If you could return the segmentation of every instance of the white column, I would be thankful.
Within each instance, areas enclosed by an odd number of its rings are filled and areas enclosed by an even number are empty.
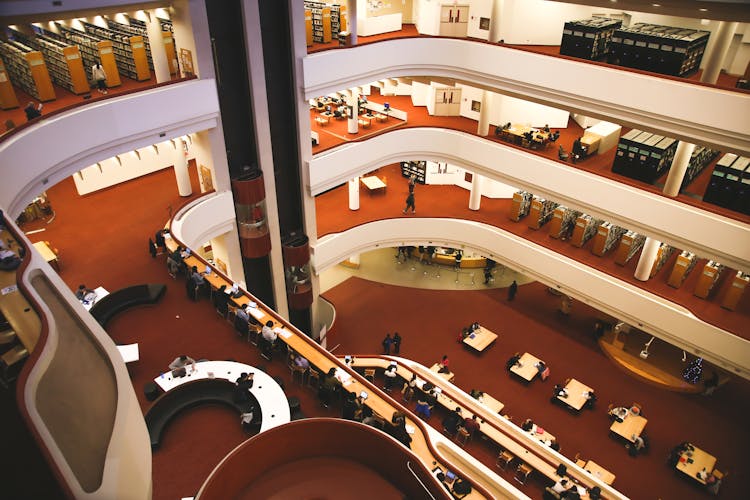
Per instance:
[[[477,173],[473,173],[472,178],[472,184],[470,193],[469,208],[471,210],[478,210],[480,209],[482,190],[483,177]]]
[[[695,144],[689,143],[681,140],[678,144],[663,190],[665,195],[674,197],[678,195],[686,172],[688,167],[691,156],[695,148]]]
[[[179,195],[184,197],[192,194],[192,188],[188,171],[188,166],[186,144],[182,138],[178,138],[178,151],[179,153],[175,162],[174,169]]]
[[[353,134],[358,133],[358,109],[359,89],[355,87],[350,90],[349,105],[351,110],[351,114],[348,119],[348,133]]]
[[[358,254],[352,254],[349,258],[348,260],[350,263],[358,268],[361,262],[361,254],[357,253]]]
[[[657,256],[659,247],[661,243],[654,239],[647,237],[644,244],[637,266],[634,276],[637,279],[641,281],[646,281],[650,278],[650,274]]]
[[[717,82],[721,69],[737,27],[739,23],[735,22],[720,21],[717,30],[711,35],[714,40],[713,48],[706,58],[700,80],[700,82],[714,84]]]
[[[501,21],[502,9],[503,0],[492,0],[492,12],[491,17],[490,28],[489,41],[495,43],[493,42],[498,42],[501,38],[501,34],[500,25]]]
[[[351,44],[356,46],[357,40],[357,0],[348,0],[347,5],[347,29],[351,35]]]
[[[353,179],[349,180],[348,184],[349,202],[349,210],[358,210],[360,207],[360,203],[359,190],[360,178],[356,177]]]
[[[492,92],[485,90],[482,93],[482,98],[480,106],[480,114],[478,124],[477,135],[482,136],[486,136],[489,134],[490,122],[489,124],[490,116],[490,111],[492,100]]]
[[[151,55],[154,67],[154,71],[157,83],[165,82],[170,80],[170,75],[166,52],[163,41],[161,22],[157,19],[155,10],[151,10],[145,18]]]

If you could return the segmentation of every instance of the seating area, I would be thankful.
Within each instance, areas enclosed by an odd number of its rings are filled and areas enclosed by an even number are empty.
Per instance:
[[[201,405],[218,404],[232,407],[238,412],[238,416],[254,408],[254,421],[259,429],[262,418],[258,401],[250,400],[237,402],[235,398],[235,384],[229,381],[221,379],[203,379],[185,383],[161,395],[156,400],[146,413],[145,418],[151,441],[152,449],[158,449],[162,434],[171,420],[181,412],[190,408]]]
[[[90,311],[99,324],[105,327],[108,321],[117,314],[130,308],[142,305],[152,305],[158,302],[166,291],[166,286],[161,284],[143,284],[129,287],[118,290],[104,297],[94,304]]]

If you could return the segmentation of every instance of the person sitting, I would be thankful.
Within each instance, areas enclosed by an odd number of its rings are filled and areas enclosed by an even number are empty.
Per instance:
[[[471,389],[470,392],[470,396],[476,399],[477,399],[481,398],[484,393],[482,391],[474,389]]]
[[[447,355],[443,355],[442,359],[441,360],[438,364],[439,368],[437,373],[450,373],[450,371],[449,366],[450,362]]]
[[[426,395],[422,394],[418,399],[415,409],[415,413],[420,416],[426,420],[430,418],[431,414],[430,406],[427,401]]]
[[[589,391],[584,392],[584,396],[586,399],[585,405],[584,406],[589,409],[593,409],[594,405],[597,401],[597,397],[593,390]]]
[[[384,377],[385,381],[384,388],[387,392],[391,391],[395,383],[397,376],[396,368],[397,368],[396,364],[392,362],[384,371]]]
[[[80,284],[75,294],[76,298],[81,301],[89,301],[96,297],[96,293],[92,290],[87,288],[84,284]]]
[[[191,372],[195,372],[195,365],[196,361],[192,358],[188,356],[183,354],[173,360],[169,365],[169,369],[173,372],[173,376],[183,376],[185,372],[185,366],[189,364],[191,365]],[[183,375],[176,375],[175,372],[183,373]]]
[[[273,321],[268,320],[261,330],[261,337],[260,342],[261,356],[270,361],[273,357],[273,352],[278,335],[273,328]]]
[[[298,353],[294,360],[294,362],[295,366],[302,369],[307,370],[310,368],[310,364],[308,360],[306,358],[299,354]]]
[[[466,431],[468,431],[471,436],[480,429],[480,425],[477,419],[477,415],[472,415],[470,418],[468,417],[464,419],[463,426]]]
[[[553,389],[553,394],[552,399],[553,403],[558,397],[567,398],[568,395],[566,390],[562,385],[558,384],[556,384]]]
[[[255,408],[251,407],[247,412],[243,412],[240,416],[241,425],[244,431],[248,433],[252,431],[252,428],[254,424],[254,412]]]
[[[588,490],[588,495],[590,500],[599,500],[601,497],[601,488],[598,486],[593,486],[592,488]]]
[[[612,420],[616,420],[621,423],[627,416],[629,412],[629,409],[624,407],[616,407],[609,410],[609,415]]]
[[[567,478],[564,477],[559,480],[552,486],[552,490],[559,494],[561,494],[567,490],[569,482]]]
[[[640,452],[646,448],[646,443],[642,436],[634,434],[631,436],[632,444],[626,445],[630,455],[634,457],[638,455]]]
[[[243,373],[242,372],[240,376],[235,382],[234,401],[238,403],[244,402],[251,400],[249,391],[253,385],[253,374]]]
[[[318,395],[324,408],[328,408],[332,401],[334,394],[340,389],[340,383],[336,377],[336,368],[332,367],[322,378],[319,388]]]
[[[521,424],[521,429],[527,432],[528,432],[532,430],[534,426],[534,422],[529,418],[528,418]]]
[[[569,158],[569,154],[567,153],[562,145],[559,145],[558,152],[558,157],[561,161],[565,161]]]
[[[450,436],[455,436],[458,430],[459,425],[463,420],[461,416],[461,411],[462,411],[460,407],[456,407],[455,410],[450,412],[443,420],[443,430]]]
[[[506,368],[509,372],[514,366],[520,365],[520,357],[521,357],[520,353],[517,352],[507,360],[506,364]]]
[[[234,326],[239,335],[243,336],[248,334],[249,328],[249,323],[250,318],[249,311],[249,304],[246,304],[242,307],[238,307],[235,312]]]
[[[550,133],[550,128],[548,124],[545,124],[543,128],[543,131],[547,133]]]
[[[462,253],[460,250],[455,254],[454,258],[455,264],[455,268],[456,270],[460,269],[461,265],[462,257]]]
[[[226,285],[224,284],[219,287],[219,288],[213,297],[213,303],[216,310],[222,317],[226,318],[228,311],[228,306],[229,296],[226,292]]]

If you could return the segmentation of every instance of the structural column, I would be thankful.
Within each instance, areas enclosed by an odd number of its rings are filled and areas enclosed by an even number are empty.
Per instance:
[[[500,27],[503,3],[503,0],[492,0],[492,10],[490,26],[489,41],[492,42],[498,42],[501,38],[501,34]]]
[[[348,186],[349,200],[349,210],[358,210],[360,207],[359,186],[360,182],[359,183],[360,177],[356,177],[353,179],[349,180]]]
[[[349,32],[351,36],[351,44],[356,46],[357,42],[357,0],[347,0],[347,27]]]
[[[359,88],[355,87],[355,88],[350,89],[349,103],[350,115],[348,119],[348,133],[353,134],[358,133],[358,108],[359,92]]]
[[[471,210],[478,210],[480,209],[482,190],[482,185],[483,177],[476,173],[472,173],[472,184],[470,193],[469,208]]]
[[[478,124],[477,135],[482,136],[488,136],[490,125],[489,121],[490,117],[490,110],[492,98],[492,92],[484,90],[482,93],[482,99],[480,105],[480,114]]]
[[[702,75],[700,81],[704,83],[716,84],[725,58],[738,25],[737,22],[720,21],[717,30],[711,35],[714,39],[714,44],[710,54],[707,55]]]
[[[695,148],[695,144],[689,143],[681,140],[678,144],[663,190],[663,193],[668,196],[674,197],[678,195],[692,155]]]
[[[175,162],[174,169],[179,195],[184,197],[192,195],[192,188],[188,171],[187,148],[185,141],[180,137],[177,141],[178,154]]]
[[[647,237],[644,244],[637,266],[634,276],[637,279],[644,282],[648,280],[655,261],[658,254],[658,250],[661,244],[658,240]]]
[[[163,34],[160,21],[156,16],[156,11],[152,10],[147,13],[145,21],[146,24],[150,50],[154,68],[154,71],[157,83],[165,82],[170,80],[170,70],[164,43]]]

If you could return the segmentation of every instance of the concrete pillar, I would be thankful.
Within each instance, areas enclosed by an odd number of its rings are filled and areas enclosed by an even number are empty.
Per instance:
[[[156,80],[157,83],[165,82],[170,80],[170,72],[163,40],[161,24],[157,18],[155,10],[151,10],[145,20],[150,50],[152,58]]]
[[[482,93],[482,98],[480,106],[480,114],[478,124],[477,134],[480,136],[486,136],[489,134],[490,122],[489,124],[490,116],[490,111],[492,100],[492,92],[485,90]]]
[[[353,134],[358,134],[358,109],[359,89],[355,87],[351,89],[349,99],[349,106],[351,110],[351,113],[348,119],[348,133]]]
[[[360,178],[356,177],[353,179],[349,180],[348,186],[349,200],[349,210],[358,210],[360,207],[360,199],[359,192]]]
[[[680,141],[676,150],[663,190],[665,195],[674,197],[678,195],[686,172],[688,167],[691,156],[695,148],[695,144],[689,143],[684,141]]]
[[[498,42],[501,38],[501,33],[500,26],[502,11],[503,0],[492,0],[492,12],[491,17],[490,28],[489,41],[495,43],[493,42]]]
[[[645,282],[650,278],[650,274],[657,256],[659,247],[661,243],[654,239],[647,237],[644,244],[637,266],[634,276],[637,279]]]
[[[187,151],[185,142],[182,138],[178,138],[178,154],[175,162],[174,169],[179,195],[184,197],[189,196],[193,193],[188,170]]]
[[[472,178],[472,184],[470,193],[469,208],[471,210],[478,210],[480,209],[482,190],[483,177],[477,173],[473,173]]]
[[[705,59],[704,66],[700,81],[706,83],[714,84],[716,83],[731,43],[733,37],[738,26],[738,22],[734,22],[720,21],[717,30],[711,35],[714,40],[713,48]]]
[[[348,0],[347,5],[347,28],[351,36],[351,44],[356,46],[357,42],[357,0]]]

